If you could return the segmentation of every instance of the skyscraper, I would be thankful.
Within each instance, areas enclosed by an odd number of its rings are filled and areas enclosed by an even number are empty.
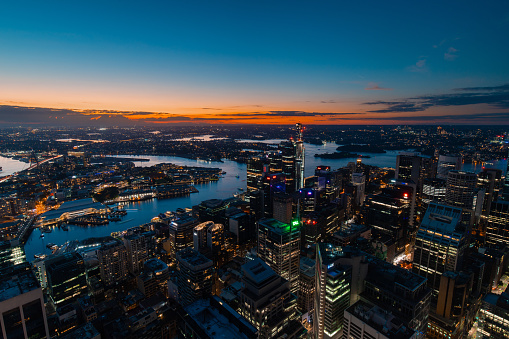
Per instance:
[[[297,122],[296,127],[297,133],[298,135],[297,140],[295,143],[295,178],[296,176],[295,183],[295,192],[304,186],[304,180],[305,158],[305,150],[302,135],[303,128],[301,124]]]
[[[50,338],[44,303],[44,299],[42,290],[37,280],[28,263],[23,263],[0,270],[0,313],[2,316],[0,320],[0,338]]]
[[[242,266],[242,280],[244,287],[241,291],[240,296],[240,308],[239,313],[258,329],[260,339],[265,339],[283,337],[295,338],[297,333],[302,332],[302,327],[299,323],[299,315],[296,308],[297,304],[295,295],[290,292],[290,285],[288,281],[278,275],[264,262],[259,258],[255,258]]]
[[[293,199],[291,195],[283,193],[278,194],[274,195],[273,204],[273,218],[284,223],[290,223],[292,219],[293,215]]]
[[[101,281],[107,286],[123,280],[127,277],[128,271],[128,260],[127,251],[123,243],[119,240],[111,237],[111,239],[107,242],[103,243],[97,253],[99,262]]]
[[[46,260],[46,269],[48,293],[55,307],[60,307],[75,301],[87,291],[87,279],[85,265],[83,258],[79,253],[73,252],[71,253],[66,253],[50,259]]]
[[[168,265],[162,261],[156,258],[153,258],[146,261],[143,266],[143,270],[137,278],[137,284],[140,291],[148,298],[154,295],[158,292],[160,292],[164,295],[168,295],[168,280],[170,275]]]
[[[279,221],[271,218],[263,218],[258,221],[258,256],[279,275],[289,281],[292,293],[297,293],[299,281],[300,251],[300,222],[295,220],[288,224]]]
[[[412,152],[400,152],[396,158],[396,167],[395,178],[399,179],[404,181],[411,180],[417,183],[419,180],[420,175],[421,159],[420,153]]]
[[[492,202],[496,201],[501,199],[502,183],[502,171],[499,169],[484,168],[482,172],[478,174],[478,187],[484,190],[485,194],[482,210],[482,216],[485,217],[490,212]]]
[[[352,266],[343,266],[339,263],[342,257],[342,248],[330,244],[320,243],[316,247],[315,288],[315,299],[313,323],[313,327],[314,337],[318,339],[329,338],[340,338],[342,333],[343,325],[344,312],[350,305],[350,298],[352,274]]]
[[[194,227],[198,225],[198,220],[190,216],[184,215],[175,220],[172,221],[169,226],[170,257],[172,261],[176,261],[176,253],[181,250],[193,246],[193,233]]]
[[[413,268],[413,272],[428,279],[428,285],[432,290],[434,296],[437,297],[439,289],[441,276],[445,271],[456,271],[460,269],[463,259],[465,250],[467,246],[467,228],[461,222],[462,210],[459,208],[433,203],[431,203],[428,208],[418,231],[415,244]]]
[[[314,307],[315,285],[315,261],[311,259],[303,256],[300,260],[299,292],[298,295],[298,305],[300,312],[305,313],[311,311]]]
[[[178,269],[177,276],[178,295],[179,303],[184,307],[196,301],[197,300],[211,295],[213,280],[213,262],[200,253],[190,248],[186,248],[176,253],[177,265]]]
[[[509,201],[494,201],[491,205],[489,213],[486,219],[486,243],[489,247],[502,248],[508,244],[509,244]]]
[[[356,189],[355,196],[355,202],[357,206],[361,206],[364,202],[365,194],[365,186],[366,176],[362,173],[352,173],[352,182]]]
[[[128,258],[128,267],[129,271],[134,275],[138,275],[141,271],[143,267],[143,263],[148,259],[149,255],[147,246],[147,242],[145,238],[142,234],[132,234],[124,237],[123,241],[125,246],[127,250]]]
[[[366,261],[368,265],[368,272],[363,282],[363,290],[360,296],[360,300],[378,306],[391,313],[402,321],[407,327],[417,331],[418,338],[424,338],[426,334],[428,326],[428,316],[430,309],[430,303],[431,291],[426,285],[427,279],[398,266],[396,266],[371,256],[366,256]]]
[[[440,179],[447,179],[447,176],[450,170],[461,170],[462,164],[462,158],[461,156],[453,155],[439,155],[437,172],[437,176],[436,177]]]
[[[411,221],[411,204],[412,190],[405,187],[396,188],[395,186],[382,189],[382,194],[372,195],[368,195],[364,208],[365,224],[374,228],[372,231],[374,237],[380,238],[384,235],[389,236],[396,245],[396,252],[400,253],[404,251],[411,238],[410,219]]]
[[[478,220],[482,211],[483,201],[485,195],[483,190],[479,190],[477,186],[477,176],[475,173],[462,171],[453,170],[448,172],[446,187],[446,194],[444,200],[445,204],[463,209],[462,221],[471,228]]]

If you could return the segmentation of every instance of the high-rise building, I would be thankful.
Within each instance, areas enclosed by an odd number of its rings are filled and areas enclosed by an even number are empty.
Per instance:
[[[275,195],[287,192],[286,191],[286,176],[282,173],[265,173],[262,178],[263,206],[263,215],[269,218],[273,216],[273,203]]]
[[[324,191],[324,197],[323,201],[319,201],[317,205],[325,205],[330,203],[339,197],[339,195],[342,189],[342,176],[340,171],[331,171],[329,166],[317,166],[315,170],[315,189],[318,191]]]
[[[24,249],[24,246],[11,246],[11,241],[0,241],[0,269],[20,264],[26,261],[26,257]]]
[[[418,231],[415,244],[413,268],[413,272],[428,279],[428,285],[432,290],[436,301],[440,285],[441,275],[447,271],[458,271],[461,267],[465,250],[467,246],[467,229],[461,222],[462,209],[458,208],[434,203],[431,203],[428,208]]]
[[[343,256],[341,247],[334,246],[330,244],[320,243],[316,247],[315,288],[313,327],[314,337],[318,339],[340,338],[342,334],[343,326],[344,311],[350,306],[350,296],[352,276],[352,267],[340,265],[340,260]]]
[[[299,315],[297,311],[297,301],[295,295],[290,292],[290,285],[288,281],[278,275],[264,262],[259,258],[255,258],[242,266],[242,282],[244,286],[240,294],[240,308],[239,313],[258,329],[259,333],[258,338],[263,339],[284,337],[289,338],[295,338],[303,332]]]
[[[446,192],[446,180],[442,179],[434,178],[429,178],[424,180],[423,185],[422,192],[421,207],[421,211],[423,215],[431,202],[435,202],[439,203],[444,201]]]
[[[484,190],[485,194],[482,210],[482,216],[484,217],[489,214],[491,208],[491,204],[495,201],[501,199],[502,187],[502,171],[499,169],[484,168],[483,171],[478,174],[478,188]]]
[[[509,294],[507,289],[506,291],[499,295],[490,293],[485,296],[482,302],[479,314],[479,319],[478,332],[485,338],[504,339],[509,337]]]
[[[509,244],[509,201],[496,201],[491,204],[489,213],[486,219],[486,244],[491,247],[502,248],[508,244]]]
[[[132,234],[126,236],[123,238],[124,244],[127,250],[128,260],[128,268],[130,273],[134,275],[138,275],[141,271],[143,267],[143,264],[149,257],[146,238],[141,234]]]
[[[334,204],[329,204],[319,210],[305,214],[302,219],[301,238],[302,236],[302,248],[310,247],[314,244],[323,241],[327,241],[335,232],[339,230],[344,219],[344,210],[338,208],[338,206]]]
[[[99,263],[101,280],[105,286],[114,284],[123,280],[127,277],[128,271],[128,260],[127,251],[123,243],[119,240],[111,237],[110,241],[104,242],[101,246],[97,253]]]
[[[465,209],[473,210],[474,206],[474,199],[477,189],[477,177],[476,173],[461,171],[452,170],[448,172],[446,187],[446,193],[444,201],[448,205]]]
[[[296,158],[297,144],[291,141],[287,141],[279,144],[278,147],[279,152],[278,157],[280,159],[281,163],[279,167],[286,178],[287,192],[291,193],[296,191],[297,183],[297,167]]]
[[[221,224],[213,224],[215,225],[211,226],[207,229],[207,246],[212,252],[213,253],[217,253],[222,250],[224,250],[225,245],[224,234],[224,226]]]
[[[179,302],[183,307],[191,304],[197,300],[211,295],[213,280],[213,262],[200,253],[191,248],[187,248],[177,252],[176,256],[178,269],[177,276],[178,296]]]
[[[199,218],[201,222],[212,221],[216,223],[225,223],[225,210],[229,207],[229,203],[225,200],[217,199],[210,199],[201,202],[198,207]]]
[[[207,247],[207,232],[208,228],[214,225],[214,222],[210,221],[209,221],[198,224],[194,229],[193,234],[193,246],[195,250],[200,252],[206,249]]]
[[[471,227],[477,222],[482,211],[483,201],[485,195],[483,190],[479,190],[477,186],[477,177],[476,173],[452,170],[448,172],[446,187],[446,193],[444,203],[451,206],[458,207],[463,209],[462,222]]]
[[[396,158],[396,165],[395,178],[403,181],[407,181],[411,180],[416,183],[419,181],[420,175],[421,161],[421,157],[420,153],[412,152],[400,152]]]
[[[293,199],[291,195],[283,193],[278,194],[274,195],[273,204],[273,218],[284,223],[290,223],[292,219],[293,215]]]
[[[253,157],[248,159],[246,172],[247,174],[247,191],[249,192],[257,190],[261,188],[261,179],[264,173],[270,172],[269,166],[266,158],[262,157]]]
[[[199,224],[198,220],[188,215],[184,215],[173,221],[172,220],[169,226],[169,235],[170,253],[170,257],[172,261],[176,261],[176,253],[181,250],[193,246],[193,232],[194,228]]]
[[[452,170],[461,170],[462,164],[462,158],[461,156],[453,155],[439,155],[437,171],[437,175],[436,177],[440,179],[447,179],[448,173]]]
[[[0,315],[0,338],[44,338],[49,339],[50,337],[44,304],[44,298],[42,290],[28,262],[1,269],[0,274]]]
[[[159,259],[153,258],[146,261],[143,266],[143,270],[137,278],[137,282],[138,288],[148,299],[160,291],[163,295],[167,295],[168,291],[168,282],[170,275],[168,265]]]
[[[396,252],[400,253],[404,251],[411,238],[411,230],[410,226],[411,214],[411,200],[413,189],[403,186],[397,187],[389,187],[382,189],[382,193],[376,195],[372,194],[367,197],[364,209],[365,224],[372,227],[372,231],[373,237],[379,238],[385,235],[389,236],[396,245]]]
[[[426,285],[426,279],[403,268],[384,261],[371,256],[366,256],[366,260],[368,267],[368,271],[363,283],[363,290],[360,294],[360,300],[367,302],[372,305],[376,305],[391,313],[398,318],[402,320],[406,327],[410,328],[416,331],[419,338],[424,338],[426,334],[428,326],[428,316],[430,309],[430,303],[431,291]]]
[[[315,261],[309,258],[305,257],[301,257],[300,262],[299,287],[298,300],[298,305],[299,309],[302,313],[306,313],[314,309],[315,283]]]
[[[258,221],[258,256],[279,275],[289,281],[292,293],[297,293],[298,289],[299,281],[300,251],[300,222],[295,220],[288,224],[279,221],[271,218],[263,218]]]
[[[295,192],[304,186],[304,181],[305,159],[305,151],[302,134],[303,128],[301,124],[297,122],[296,127],[297,134],[297,139],[295,142]]]
[[[473,274],[467,274],[463,272],[453,272],[447,271],[442,274],[436,309],[432,310],[430,313],[428,328],[428,337],[445,339],[449,338],[454,339],[465,338],[470,327],[469,324],[473,319],[477,311],[473,305],[469,305],[469,299],[473,282]]]
[[[70,253],[66,253],[47,260],[45,264],[47,279],[48,294],[55,307],[60,307],[75,301],[87,291],[87,280],[85,264],[82,256],[76,252],[72,252]]]
[[[365,197],[365,188],[366,176],[362,173],[352,173],[352,182],[355,188],[356,188],[355,195],[355,203],[358,207],[359,206],[363,205]]]

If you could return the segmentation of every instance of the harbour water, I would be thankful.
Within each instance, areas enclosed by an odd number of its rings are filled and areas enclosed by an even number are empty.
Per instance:
[[[84,227],[69,225],[67,232],[54,226],[51,233],[44,233],[44,238],[40,237],[41,233],[39,229],[34,230],[24,246],[28,261],[34,260],[34,254],[42,253],[50,254],[51,250],[45,246],[50,243],[61,245],[67,241],[74,240],[80,240],[91,237],[107,236],[114,232],[121,231],[150,221],[154,216],[167,211],[174,211],[178,208],[192,207],[204,200],[216,198],[223,199],[230,197],[235,193],[239,192],[239,188],[246,189],[246,165],[227,160],[223,162],[212,162],[168,156],[151,156],[143,155],[137,156],[119,155],[123,157],[141,157],[151,160],[147,162],[135,162],[136,166],[150,166],[160,163],[171,163],[186,166],[195,166],[220,168],[227,173],[217,181],[195,185],[199,192],[186,196],[160,200],[156,199],[127,204],[125,207],[128,213],[121,221],[111,222],[106,226]],[[315,158],[314,154],[319,153],[334,152],[338,145],[330,143],[323,145],[305,144],[305,176],[312,176],[315,168],[320,165],[327,165],[334,169],[346,166],[349,162],[356,161],[356,158],[346,159],[325,159]],[[372,157],[361,159],[364,163],[381,167],[396,167],[396,157],[399,151],[389,151],[385,153],[362,153]],[[12,172],[5,175],[21,170],[27,164],[14,160],[0,157],[0,165]],[[492,162],[488,167],[505,169],[507,165],[506,160]],[[463,169],[478,172],[482,171],[482,165],[466,164]],[[283,140],[266,140],[262,142],[277,144]],[[240,140],[247,142],[251,140]]]
[[[2,167],[2,171],[0,173],[0,177],[11,175],[16,172],[18,172],[24,169],[26,169],[30,166],[28,163],[22,162],[18,160],[15,160],[11,158],[0,156],[0,167]]]

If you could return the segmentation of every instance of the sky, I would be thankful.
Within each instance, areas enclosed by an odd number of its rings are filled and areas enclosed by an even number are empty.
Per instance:
[[[299,122],[311,124],[509,124],[509,1],[503,1],[294,1],[66,1],[6,1],[0,8],[0,124],[61,125],[150,125],[178,123],[231,124],[288,124]]]

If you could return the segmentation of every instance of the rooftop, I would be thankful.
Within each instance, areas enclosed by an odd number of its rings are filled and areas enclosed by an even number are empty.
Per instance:
[[[243,272],[246,277],[253,281],[257,284],[261,284],[262,282],[267,280],[275,276],[276,274],[263,260],[259,258],[255,258],[254,260],[249,261],[245,264],[242,267]]]
[[[194,269],[200,269],[201,267],[212,266],[212,261],[200,253],[191,248],[187,248],[177,252],[176,256],[179,264],[183,264],[190,267]]]
[[[398,266],[393,265],[377,258],[368,255],[366,258],[369,264],[368,278],[373,282],[390,287],[394,287],[396,284],[412,291],[413,291],[425,284],[427,279]]]
[[[387,337],[393,339],[404,339],[411,338],[415,333],[415,331],[405,326],[401,320],[397,318],[390,312],[384,310],[377,306],[373,306],[367,303],[359,301],[348,308],[345,312],[350,313],[366,324]]]
[[[84,325],[73,330],[69,333],[68,333],[59,338],[64,339],[72,339],[76,338],[85,339],[92,339],[100,336],[100,334],[97,330],[93,325],[92,323],[88,323]]]
[[[315,260],[311,259],[307,257],[301,257],[300,262],[300,273],[310,277],[314,277],[315,275]]]
[[[1,270],[0,273],[0,302],[13,298],[39,288],[40,286],[28,263],[23,263]]]
[[[212,297],[208,299],[201,299],[185,308],[185,310],[193,320],[197,326],[211,338],[217,339],[222,338],[232,339],[235,338],[255,338],[257,330],[245,319],[218,298]]]
[[[144,262],[144,270],[149,270],[154,272],[158,271],[162,271],[166,269],[168,269],[168,265],[159,259],[155,258],[152,258]]]
[[[65,202],[58,208],[55,210],[51,210],[46,212],[41,215],[41,218],[48,220],[57,219],[61,217],[65,213],[70,213],[88,209],[92,209],[101,210],[108,207],[98,202],[94,202],[92,198],[87,198],[83,199]]]
[[[292,224],[296,222],[298,223],[298,221],[294,221],[290,224],[287,224],[272,218],[263,218],[258,221],[258,224],[271,229],[274,232],[281,234],[287,234],[291,232],[292,232],[292,228]],[[299,225],[297,225],[297,226],[293,228],[294,232],[298,230]]]
[[[438,230],[442,232],[453,233],[456,229],[461,220],[462,209],[458,208],[434,203],[430,203],[430,204],[422,220],[421,225],[421,229],[423,226],[430,231],[431,229]],[[424,227],[423,230],[424,233]]]

